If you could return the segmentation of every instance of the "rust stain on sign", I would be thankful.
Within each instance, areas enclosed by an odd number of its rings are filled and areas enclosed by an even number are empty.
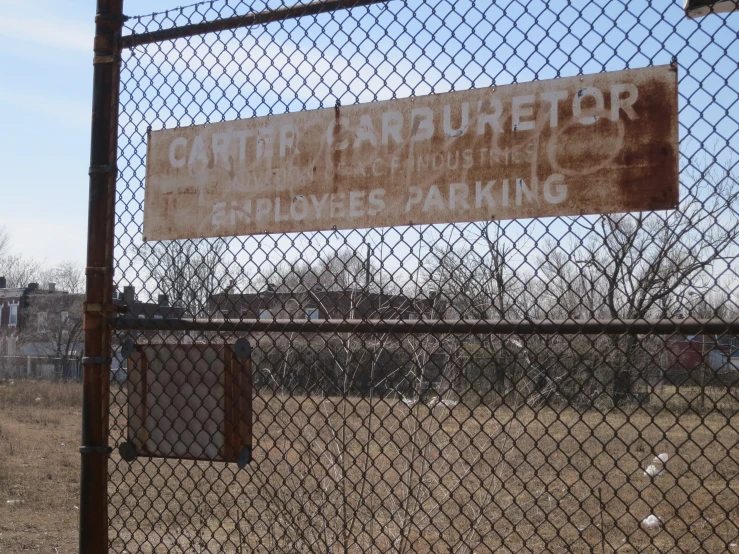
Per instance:
[[[153,240],[406,225],[668,209],[678,206],[678,112],[676,70],[670,66],[645,68],[310,111],[151,132],[148,148],[144,227],[145,240]]]

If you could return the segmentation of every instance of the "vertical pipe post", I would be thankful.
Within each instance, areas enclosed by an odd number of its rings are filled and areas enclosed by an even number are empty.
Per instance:
[[[123,20],[123,0],[97,0],[96,27],[94,42],[91,138],[86,286],[86,298],[84,320],[83,394],[80,498],[80,526],[79,549],[81,554],[100,554],[108,551],[108,517],[107,494],[109,376],[110,366],[110,329],[107,324],[107,314],[112,303],[115,192],[117,147],[117,129],[120,51],[119,41]]]

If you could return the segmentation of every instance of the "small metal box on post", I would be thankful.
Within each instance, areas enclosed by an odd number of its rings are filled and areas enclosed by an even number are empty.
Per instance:
[[[127,440],[118,447],[121,458],[128,461],[141,457],[233,462],[242,469],[252,460],[252,392],[253,388],[251,346],[247,339],[242,338],[231,344],[134,344],[130,341],[123,345],[122,353],[128,360],[127,388],[128,396]]]

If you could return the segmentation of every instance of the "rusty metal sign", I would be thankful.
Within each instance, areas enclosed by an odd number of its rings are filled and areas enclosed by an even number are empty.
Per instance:
[[[676,69],[668,65],[449,93],[156,131],[149,134],[144,221],[144,240],[157,240],[472,221],[668,209],[678,206],[678,110]]]
[[[251,360],[242,353],[244,339],[234,345],[212,344],[155,344],[135,346],[128,359],[129,427],[125,449],[131,458],[136,456],[235,462],[242,466],[250,461],[252,445],[252,383]]]

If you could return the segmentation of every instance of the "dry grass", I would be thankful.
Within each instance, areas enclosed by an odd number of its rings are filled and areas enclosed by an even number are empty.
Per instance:
[[[671,410],[588,412],[524,408],[517,410],[414,405],[410,407],[396,400],[261,396],[255,402],[255,461],[243,472],[233,465],[167,460],[122,461],[115,452],[111,458],[110,509],[112,551],[145,552],[448,552],[456,554],[514,552],[593,553],[680,552],[735,553],[739,522],[739,416],[716,410],[704,417],[682,407],[694,404],[696,391],[663,389],[661,395]],[[80,387],[76,384],[21,382],[0,384],[0,552],[76,552],[78,523]],[[653,480],[642,471],[656,453],[671,454],[665,473]],[[118,390],[112,412],[114,441],[120,441],[126,423],[118,410],[125,400],[125,390]],[[640,521],[651,513],[663,521],[659,529],[645,530]]]
[[[456,553],[545,552],[563,553],[616,552],[731,552],[739,523],[739,452],[736,435],[739,416],[657,413],[643,411],[598,413],[548,409],[490,410],[485,408],[408,406],[395,400],[302,397],[262,397],[255,402],[255,462],[242,472],[232,465],[156,460],[127,463],[113,457],[114,550],[150,552],[369,552],[452,552]],[[665,472],[653,480],[642,473],[654,455],[664,451],[671,456]],[[663,521],[659,529],[647,531],[640,522],[652,513]]]
[[[0,381],[0,553],[26,552],[69,553],[77,551],[78,504],[79,498],[79,455],[77,448],[80,442],[81,388],[80,384],[37,381]]]

